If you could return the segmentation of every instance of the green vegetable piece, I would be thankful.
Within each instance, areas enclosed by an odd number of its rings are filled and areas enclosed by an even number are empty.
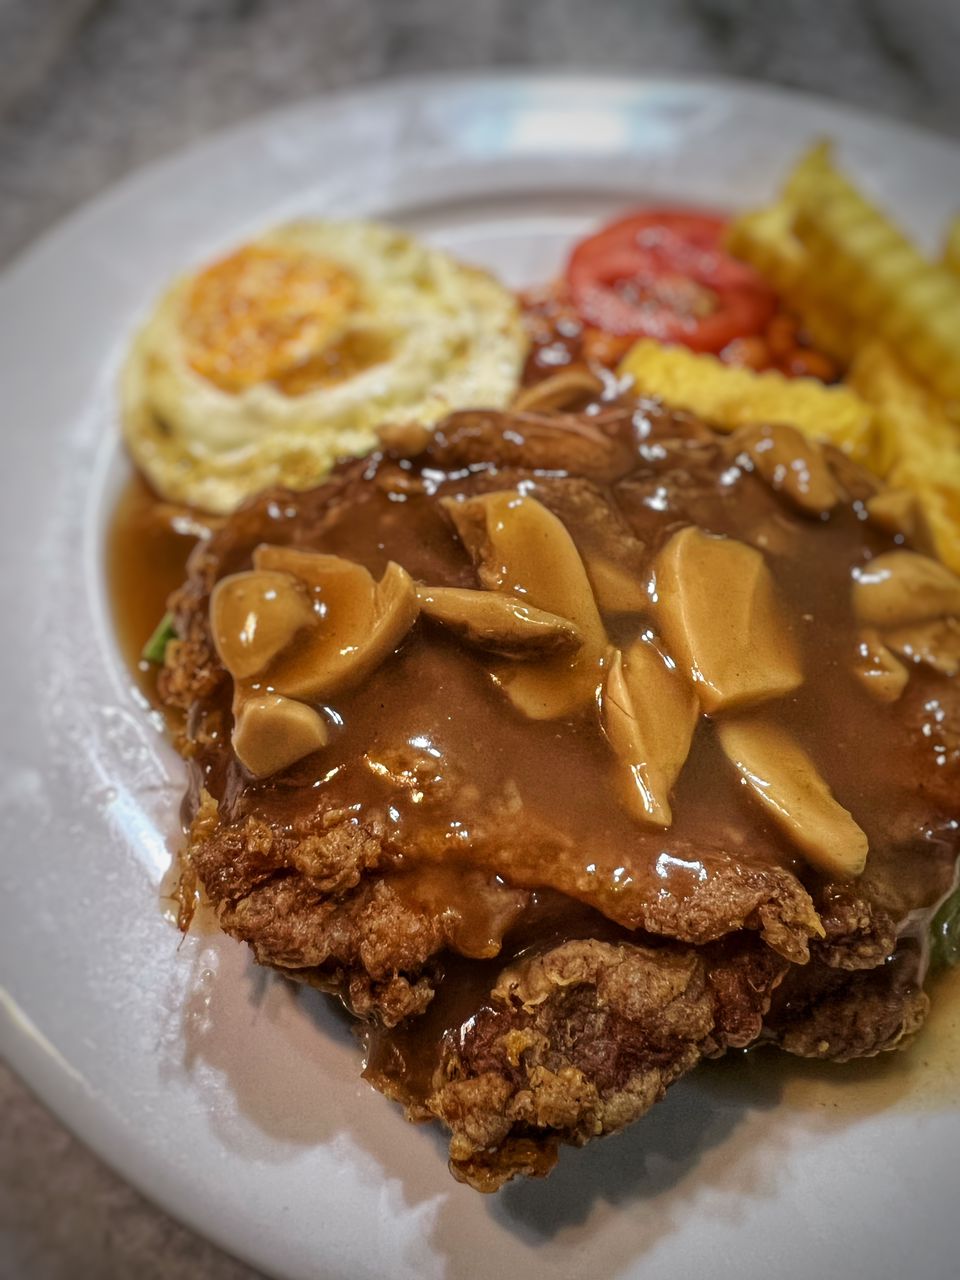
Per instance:
[[[168,612],[163,617],[144,646],[141,653],[142,659],[150,663],[160,665],[164,662],[164,658],[167,645],[177,635],[172,615]]]
[[[954,966],[960,963],[960,886],[944,902],[935,916],[931,929],[931,961],[935,970]]]

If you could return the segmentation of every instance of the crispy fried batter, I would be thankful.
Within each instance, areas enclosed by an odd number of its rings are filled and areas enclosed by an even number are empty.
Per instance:
[[[717,484],[730,465],[712,432],[688,417],[628,403],[581,418],[471,412],[452,416],[432,439],[343,465],[323,488],[296,497],[273,491],[253,501],[193,553],[188,581],[171,601],[180,640],[168,646],[159,688],[167,705],[188,713],[180,747],[191,762],[194,816],[185,866],[203,885],[226,932],[249,944],[258,961],[338,995],[355,1013],[420,1056],[416,1088],[374,1068],[367,1075],[418,1118],[434,1114],[450,1127],[453,1173],[486,1191],[519,1174],[546,1174],[562,1141],[578,1145],[635,1120],[700,1060],[768,1039],[791,1053],[842,1060],[899,1046],[917,1029],[926,1011],[919,956],[897,934],[948,890],[953,875],[960,772],[960,697],[955,682],[920,672],[894,706],[868,709],[900,734],[884,834],[862,877],[846,887],[827,883],[761,822],[725,800],[690,834],[637,835],[637,848],[617,846],[608,872],[583,856],[593,830],[564,828],[550,808],[559,784],[548,779],[546,807],[524,805],[515,777],[491,771],[482,794],[470,771],[525,747],[549,733],[575,748],[585,736],[581,721],[518,731],[520,713],[495,699],[483,656],[424,624],[395,659],[395,683],[373,684],[360,757],[305,766],[264,781],[246,776],[230,748],[231,686],[210,639],[209,594],[218,578],[247,568],[261,541],[355,556],[378,575],[392,556],[422,585],[478,589],[479,575],[434,491],[444,473],[458,476],[456,498],[535,485],[538,500],[572,529],[614,644],[628,644],[643,626],[648,569],[668,530],[693,522],[712,534],[732,526],[773,558],[796,555],[797,540],[818,535],[755,476]],[[407,727],[434,679],[455,707],[468,706],[471,733],[440,765]],[[389,779],[391,804],[424,802],[413,831],[360,798],[376,770]],[[466,945],[447,888],[456,880],[466,900],[494,895],[483,930]],[[468,856],[459,861],[448,820],[465,797],[475,819]],[[708,787],[732,786],[701,732],[698,780]],[[602,788],[606,757],[581,747],[596,788]],[[585,789],[577,798],[598,823],[606,822],[603,800]],[[850,582],[842,564],[809,607]],[[389,539],[404,518],[418,522],[399,553]],[[442,882],[438,896],[415,880],[424,867]],[[842,488],[855,496],[858,472],[845,461]],[[649,465],[635,466],[639,438]]]
[[[890,915],[850,886],[829,885],[818,904],[825,935],[823,942],[813,945],[815,958],[831,968],[847,970],[871,969],[880,964],[895,948],[897,936],[896,924]]]
[[[373,879],[344,900],[332,899],[300,877],[279,877],[269,881],[234,904],[225,905],[218,913],[223,929],[251,945],[258,962],[272,965],[293,976],[341,993],[359,1017],[375,1013],[390,1027],[405,1017],[422,1012],[433,996],[433,987],[425,967],[446,941],[442,922],[401,902],[387,881]]]
[[[223,929],[251,945],[258,961],[292,972],[318,970],[337,980],[359,981],[364,1013],[379,1012],[377,995],[385,981],[407,972],[415,972],[451,942],[443,921],[399,897],[389,877],[382,876],[391,859],[377,833],[321,811],[279,831],[252,815],[233,825],[220,822],[213,799],[207,797],[193,826],[189,857],[219,915]],[[643,931],[696,945],[709,943],[738,930],[758,931],[771,950],[802,964],[808,955],[808,937],[821,929],[809,895],[791,874],[773,868],[751,871],[734,866],[720,870],[686,898],[664,898],[647,903],[642,912]],[[344,992],[352,1005],[354,989]]]
[[[451,1169],[458,1178],[483,1191],[493,1191],[514,1174],[517,1156],[530,1151],[532,1143],[544,1153],[533,1172],[545,1174],[555,1158],[558,1140],[577,1145],[622,1128],[646,1112],[674,1082],[702,1058],[757,1038],[772,989],[788,966],[759,947],[720,957],[676,947],[651,948],[586,940],[567,943],[505,970],[492,994],[491,1005],[481,1011],[458,1041],[448,1038],[429,1108],[451,1128]]]
[[[660,898],[648,903],[642,913],[640,926],[648,932],[695,944],[708,943],[740,929],[758,930],[766,943],[784,957],[798,963],[804,963],[809,955],[809,939],[823,932],[818,915],[808,893],[793,874],[774,868],[754,870],[741,867],[731,867],[714,875],[687,898]]]
[[[917,978],[920,971],[919,957],[913,949],[904,945],[893,959],[876,967],[848,973],[814,962],[805,968],[791,970],[767,1019],[764,1033],[786,1051],[797,1056],[842,1062],[904,1047],[921,1027],[929,1008],[929,999]]]

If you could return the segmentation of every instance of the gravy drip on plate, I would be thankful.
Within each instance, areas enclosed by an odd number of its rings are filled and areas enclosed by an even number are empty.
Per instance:
[[[143,649],[165,614],[167,598],[183,583],[188,557],[199,538],[209,535],[211,519],[174,505],[160,501],[141,477],[133,476],[122,491],[112,515],[107,540],[107,578],[117,640],[125,663],[134,675],[139,689],[152,701],[157,701],[156,684],[157,668],[142,657]]]

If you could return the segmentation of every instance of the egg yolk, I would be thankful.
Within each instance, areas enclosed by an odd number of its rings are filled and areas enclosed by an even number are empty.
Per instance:
[[[342,266],[312,254],[258,246],[246,246],[197,275],[186,300],[181,326],[189,367],[225,392],[238,392],[262,382],[282,383],[298,370],[314,365],[341,331],[347,315],[357,304],[361,292],[356,278]]]

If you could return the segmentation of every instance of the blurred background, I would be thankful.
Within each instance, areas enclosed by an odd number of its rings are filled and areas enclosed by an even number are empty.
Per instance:
[[[646,73],[686,72],[746,77],[813,91],[960,137],[960,0],[669,0],[297,0],[0,0],[0,265],[47,226],[127,173],[212,131],[311,94],[397,75],[503,67]],[[0,1280],[249,1280],[254,1275],[154,1210],[77,1144],[0,1065]]]
[[[815,91],[955,134],[960,132],[960,2],[954,0],[614,0],[239,0],[0,0],[0,259],[7,258],[48,223],[129,171],[206,133],[259,112],[317,92],[388,76],[492,66],[601,69],[621,72],[680,71],[748,77]]]

